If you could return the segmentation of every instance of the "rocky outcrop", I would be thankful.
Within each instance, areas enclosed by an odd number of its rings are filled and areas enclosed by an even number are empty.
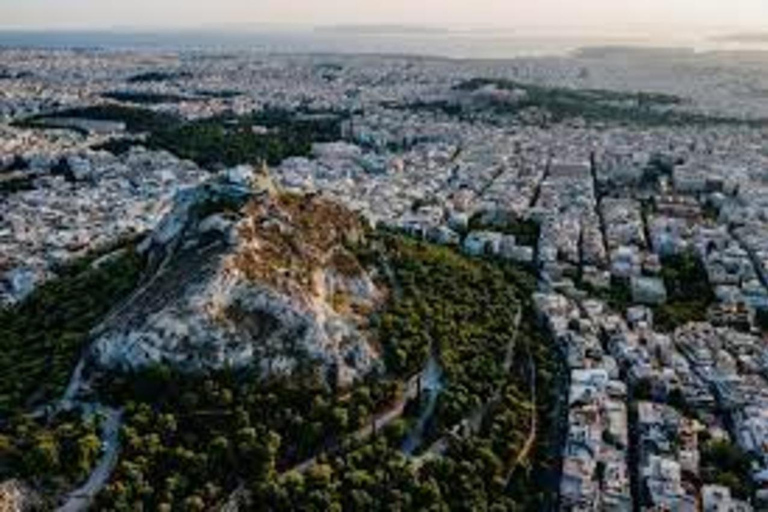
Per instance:
[[[17,480],[10,480],[0,483],[0,512],[22,512],[30,510],[40,510],[43,506],[42,500],[25,484]]]
[[[41,279],[41,276],[32,269],[22,267],[18,267],[0,275],[0,307],[13,305],[22,301],[32,293]]]
[[[378,354],[367,333],[367,317],[383,297],[348,246],[360,238],[363,229],[355,216],[340,206],[318,196],[293,196],[277,193],[265,178],[241,167],[178,197],[173,209],[140,248],[147,256],[152,270],[142,286],[124,306],[112,314],[98,332],[92,353],[97,363],[106,368],[135,369],[162,362],[187,371],[250,367],[257,368],[262,375],[290,374],[303,364],[320,364],[326,376],[335,374],[340,385],[348,384],[377,366]]]

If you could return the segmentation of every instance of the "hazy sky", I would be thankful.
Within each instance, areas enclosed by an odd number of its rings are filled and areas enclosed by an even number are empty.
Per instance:
[[[768,31],[768,0],[0,0],[0,27],[41,28],[84,27],[104,28],[116,26],[167,27],[190,26],[231,23],[323,24],[346,23],[404,23],[441,25],[462,24],[505,26],[573,26],[606,27],[629,24],[652,24],[726,27]]]

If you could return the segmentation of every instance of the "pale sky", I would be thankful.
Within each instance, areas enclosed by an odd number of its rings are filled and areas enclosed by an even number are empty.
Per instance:
[[[0,0],[0,28],[82,28],[139,27],[143,28],[180,27],[236,23],[251,23],[316,25],[346,23],[378,24],[395,23],[434,25],[492,25],[502,27],[541,26],[583,26],[593,28],[608,28],[620,25],[683,25],[768,31],[768,0]]]

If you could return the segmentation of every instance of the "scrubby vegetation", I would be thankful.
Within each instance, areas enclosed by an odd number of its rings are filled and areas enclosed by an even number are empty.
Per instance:
[[[536,335],[536,328],[525,320],[520,324],[520,349],[509,372],[499,371],[514,324],[515,303],[525,303],[525,295],[515,295],[525,285],[511,268],[506,270],[486,262],[467,259],[447,249],[409,240],[393,234],[378,234],[375,254],[364,255],[362,259],[382,258],[397,284],[396,297],[381,317],[381,334],[391,370],[405,376],[417,370],[433,350],[446,370],[447,389],[438,421],[433,421],[433,438],[475,410],[472,406],[489,402],[477,433],[445,437],[446,452],[414,460],[399,452],[404,425],[395,423],[370,442],[354,444],[342,452],[323,456],[305,472],[292,471],[264,481],[251,482],[250,510],[534,510],[551,500],[556,471],[557,446],[553,434],[557,413],[551,393],[557,392],[557,359],[552,357],[549,345]],[[536,376],[546,389],[533,408],[526,354],[529,349]],[[531,419],[535,410],[542,429],[537,430],[532,452],[520,461],[516,460],[530,435]],[[498,392],[495,401],[489,395]]]
[[[314,293],[313,276],[318,270],[333,271],[352,278],[365,278],[365,273],[355,257],[345,246],[363,233],[363,224],[360,218],[338,204],[318,196],[307,197],[283,193],[276,196],[272,202],[252,202],[244,208],[248,221],[241,230],[242,249],[233,256],[232,265],[251,281],[264,283],[289,296]],[[287,220],[281,224],[270,222],[277,210]]]
[[[44,284],[20,305],[0,311],[0,388],[0,419],[53,399],[62,392],[80,354],[88,339],[88,334],[109,310],[130,292],[137,284],[143,265],[141,258],[130,249],[117,259],[97,268],[89,267]]]
[[[103,510],[207,510],[221,504],[235,487],[241,485],[250,493],[250,510],[389,510],[394,505],[405,511],[429,508],[476,509],[529,510],[547,496],[548,473],[554,466],[548,455],[548,436],[542,435],[519,471],[513,471],[516,458],[528,438],[534,410],[547,426],[552,397],[545,395],[532,407],[525,355],[529,349],[539,378],[552,390],[556,369],[547,344],[536,336],[532,325],[523,320],[520,337],[521,349],[508,373],[500,367],[515,323],[515,304],[526,300],[519,295],[516,274],[482,261],[469,260],[444,248],[418,243],[393,234],[372,234],[365,248],[358,247],[361,261],[389,265],[399,291],[380,314],[378,337],[384,345],[390,377],[375,375],[349,392],[327,388],[311,367],[290,378],[260,383],[245,373],[225,372],[203,378],[177,375],[161,367],[139,375],[127,375],[103,384],[111,402],[128,404],[121,460],[109,486],[98,499]],[[438,354],[448,385],[429,438],[435,439],[472,411],[474,405],[489,402],[479,433],[466,438],[448,438],[446,453],[418,465],[399,451],[410,424],[407,415],[368,437],[362,434],[375,415],[388,410],[400,399],[404,378],[420,370],[432,350]],[[301,471],[290,471],[296,464],[317,454],[317,460]],[[523,498],[510,490],[524,487],[532,490]]]
[[[237,486],[248,491],[247,508],[258,510],[489,510],[535,510],[549,498],[555,469],[553,454],[559,369],[550,345],[537,334],[527,300],[530,282],[514,268],[466,258],[446,248],[420,243],[392,233],[369,233],[365,244],[354,246],[352,239],[345,242],[364,265],[378,266],[392,291],[388,302],[372,315],[372,326],[384,352],[388,368],[347,390],[336,390],[308,363],[290,377],[264,381],[247,372],[226,371],[195,377],[159,366],[134,374],[104,374],[95,384],[101,400],[125,409],[119,464],[97,502],[99,510],[210,510],[220,506]],[[142,263],[130,252],[97,268],[75,266],[58,281],[45,286],[19,308],[3,313],[2,369],[11,372],[3,406],[8,412],[48,400],[60,392],[91,327],[136,283]],[[82,477],[100,452],[94,424],[58,416],[52,425],[32,425],[27,419],[10,422],[0,439],[1,468],[8,475],[55,479],[66,488]],[[441,438],[446,450],[415,460],[400,451],[418,408],[410,408],[380,431],[370,428],[373,418],[402,405],[405,380],[421,369],[432,354],[444,371],[445,385],[419,451]],[[464,433],[453,428],[470,416],[477,416],[479,425]],[[298,208],[289,195],[285,207]],[[313,456],[313,463],[292,469]],[[515,320],[518,308],[522,310],[520,326]],[[516,339],[516,349],[508,353],[512,339]],[[544,391],[534,394],[534,381]],[[299,222],[303,211],[293,211]]]

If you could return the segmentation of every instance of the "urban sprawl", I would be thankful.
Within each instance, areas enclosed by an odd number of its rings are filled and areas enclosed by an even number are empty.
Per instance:
[[[268,167],[272,179],[286,191],[323,194],[360,213],[371,225],[393,229],[473,255],[510,260],[536,273],[539,287],[533,299],[541,324],[556,341],[569,372],[563,440],[559,506],[563,510],[649,510],[749,511],[768,506],[768,258],[768,137],[759,120],[768,116],[767,57],[668,51],[584,52],[570,57],[488,62],[385,56],[296,56],[195,53],[183,54],[19,49],[0,51],[0,303],[14,305],[83,255],[139,236],[156,225],[181,190],[200,184],[215,170],[148,144],[125,121],[44,116],[52,113],[100,105],[128,105],[191,120],[278,110],[316,117],[344,113],[340,140],[313,144],[308,155],[290,157]],[[569,111],[561,117],[532,101],[544,88],[551,95],[587,90],[604,109],[595,114]],[[729,449],[749,456],[749,481],[722,478]],[[98,149],[111,140],[130,140],[126,152]],[[31,119],[46,121],[45,129],[22,122]]]

